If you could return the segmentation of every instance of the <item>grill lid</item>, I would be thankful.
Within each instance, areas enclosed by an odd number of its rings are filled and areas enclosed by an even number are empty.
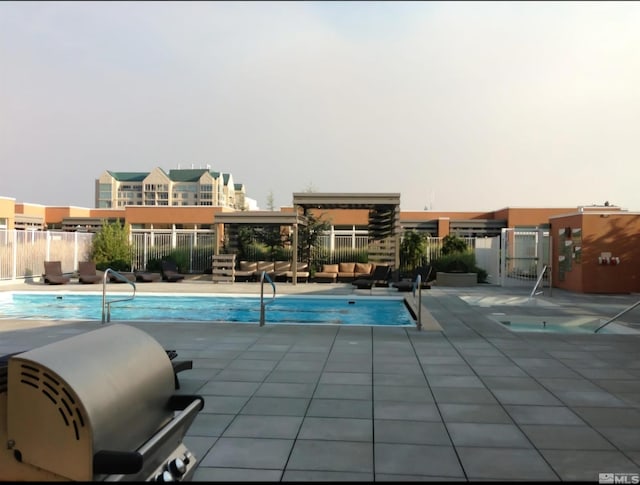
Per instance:
[[[117,324],[113,325],[82,334],[13,356],[9,360],[8,368],[7,417],[8,438],[23,461],[73,480],[92,480],[94,476],[93,463],[95,454],[101,451],[133,453],[152,435],[172,419],[173,413],[168,403],[174,389],[174,377],[171,363],[164,349],[148,334],[133,327]]]

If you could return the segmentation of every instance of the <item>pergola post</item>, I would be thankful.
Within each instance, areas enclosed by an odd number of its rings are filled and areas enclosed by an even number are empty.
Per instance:
[[[294,222],[293,227],[293,242],[292,261],[291,265],[292,273],[292,281],[293,285],[297,285],[297,271],[298,249],[298,224]]]

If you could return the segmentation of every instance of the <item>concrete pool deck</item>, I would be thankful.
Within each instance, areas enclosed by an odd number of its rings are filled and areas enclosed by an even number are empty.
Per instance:
[[[586,315],[610,317],[640,299],[639,295],[577,295],[553,289],[553,296],[538,296],[535,302],[525,302],[530,289],[507,289],[484,285],[470,288],[435,288],[422,291],[423,309],[439,324],[421,332],[413,328],[223,324],[179,323],[133,323],[157,339],[165,348],[176,349],[180,359],[194,359],[194,369],[180,373],[181,393],[204,395],[206,405],[188,432],[186,444],[200,460],[194,481],[312,481],[507,480],[598,481],[598,473],[640,473],[640,335],[514,333],[489,318],[495,312],[535,315]],[[100,327],[100,322],[46,323],[0,320],[0,354],[24,350]],[[260,293],[257,283],[216,284],[191,280],[180,283],[137,284],[138,291],[169,292]],[[278,293],[370,294],[346,284],[277,284]],[[0,290],[101,291],[101,285],[57,285],[24,284],[0,286]],[[372,295],[398,295],[397,291],[375,288]],[[640,323],[640,313],[635,310],[624,321]],[[110,285],[108,291],[126,291],[127,285]]]

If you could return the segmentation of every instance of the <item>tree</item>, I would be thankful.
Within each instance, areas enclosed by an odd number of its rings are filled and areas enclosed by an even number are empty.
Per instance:
[[[468,249],[466,242],[461,238],[456,235],[449,234],[443,238],[442,245],[441,254],[446,255],[456,253],[463,253],[469,250]]]
[[[403,236],[400,247],[400,253],[401,269],[405,271],[410,271],[421,265],[426,254],[427,246],[426,236],[414,230],[408,230]]]
[[[111,268],[117,271],[129,271],[131,268],[131,258],[132,250],[128,235],[128,226],[124,226],[118,221],[111,223],[103,220],[101,229],[97,232],[93,238],[91,252],[91,258],[96,264],[97,269],[103,270]]]
[[[306,211],[305,215],[307,219],[307,226],[300,225],[298,231],[298,244],[299,260],[302,262],[306,262],[311,267],[312,252],[313,248],[317,245],[320,237],[323,233],[329,230],[331,225],[329,221],[323,220],[324,214],[317,216],[312,211]]]

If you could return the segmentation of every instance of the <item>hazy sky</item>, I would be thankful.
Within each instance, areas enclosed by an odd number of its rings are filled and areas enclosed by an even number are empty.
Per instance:
[[[46,205],[94,206],[94,181],[104,170],[127,171],[200,167],[230,173],[264,209],[271,191],[276,206],[291,205],[292,192],[400,192],[402,210],[491,210],[506,207],[573,207],[607,202],[640,211],[640,2],[627,2],[237,2],[4,2],[0,3],[0,196]]]

